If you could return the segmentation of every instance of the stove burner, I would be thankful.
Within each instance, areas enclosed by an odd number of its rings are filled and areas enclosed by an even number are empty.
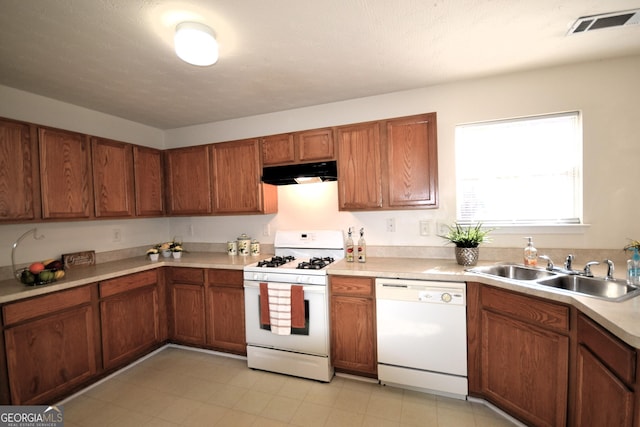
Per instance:
[[[275,256],[270,259],[263,260],[257,262],[257,267],[269,267],[273,268],[278,267],[284,264],[295,260],[295,257],[291,256]]]
[[[325,267],[331,263],[334,262],[334,258],[330,257],[326,257],[322,258],[315,257],[306,262],[302,262],[298,264],[297,269],[321,269]]]

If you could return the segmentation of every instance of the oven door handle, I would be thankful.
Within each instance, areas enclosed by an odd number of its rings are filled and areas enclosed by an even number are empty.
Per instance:
[[[326,286],[316,285],[298,285],[299,286],[303,286],[303,290],[305,294],[309,293],[314,294],[326,294]],[[259,289],[260,282],[256,282],[244,281],[244,288],[247,289],[251,288],[252,289]],[[298,284],[291,284],[296,285]]]

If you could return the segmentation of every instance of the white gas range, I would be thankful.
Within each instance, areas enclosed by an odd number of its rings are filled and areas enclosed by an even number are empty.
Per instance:
[[[244,267],[245,317],[248,367],[329,382],[333,376],[333,368],[330,361],[329,340],[328,278],[326,268],[330,263],[344,258],[344,237],[342,231],[330,230],[315,230],[311,231],[277,231],[274,242],[275,256]],[[283,288],[299,286],[303,291],[304,309],[298,308],[300,316],[304,315],[304,321],[299,325],[291,325],[290,332],[281,333],[279,327],[272,330],[271,325],[265,324],[265,305],[261,304],[261,298],[268,288]],[[272,304],[266,311],[272,310],[266,317],[274,316]],[[294,304],[291,298],[291,307],[285,308],[293,310]],[[268,300],[273,301],[272,293]]]

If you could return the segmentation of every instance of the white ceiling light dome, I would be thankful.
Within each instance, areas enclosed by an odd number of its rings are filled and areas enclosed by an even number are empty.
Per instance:
[[[213,30],[206,25],[194,22],[182,22],[176,26],[174,41],[176,54],[179,58],[188,63],[199,66],[209,66],[215,64],[218,59],[218,45]]]

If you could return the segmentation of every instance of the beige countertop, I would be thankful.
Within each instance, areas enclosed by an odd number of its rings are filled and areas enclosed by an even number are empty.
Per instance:
[[[508,279],[490,278],[466,272],[464,267],[457,265],[454,260],[437,259],[369,257],[366,263],[348,263],[343,260],[331,265],[328,269],[329,275],[346,275],[426,280],[457,281],[477,281],[490,285],[572,305],[599,323],[631,346],[640,349],[640,296],[621,302],[612,302],[555,291],[541,285],[531,284]],[[163,258],[154,263],[144,256],[68,270],[64,279],[45,286],[26,286],[14,280],[0,281],[0,304],[114,278],[120,276],[165,266],[174,266],[200,268],[242,269],[246,265],[271,256],[267,254],[256,256],[230,256],[225,253],[191,252],[179,259]],[[493,263],[481,263],[487,265]]]

